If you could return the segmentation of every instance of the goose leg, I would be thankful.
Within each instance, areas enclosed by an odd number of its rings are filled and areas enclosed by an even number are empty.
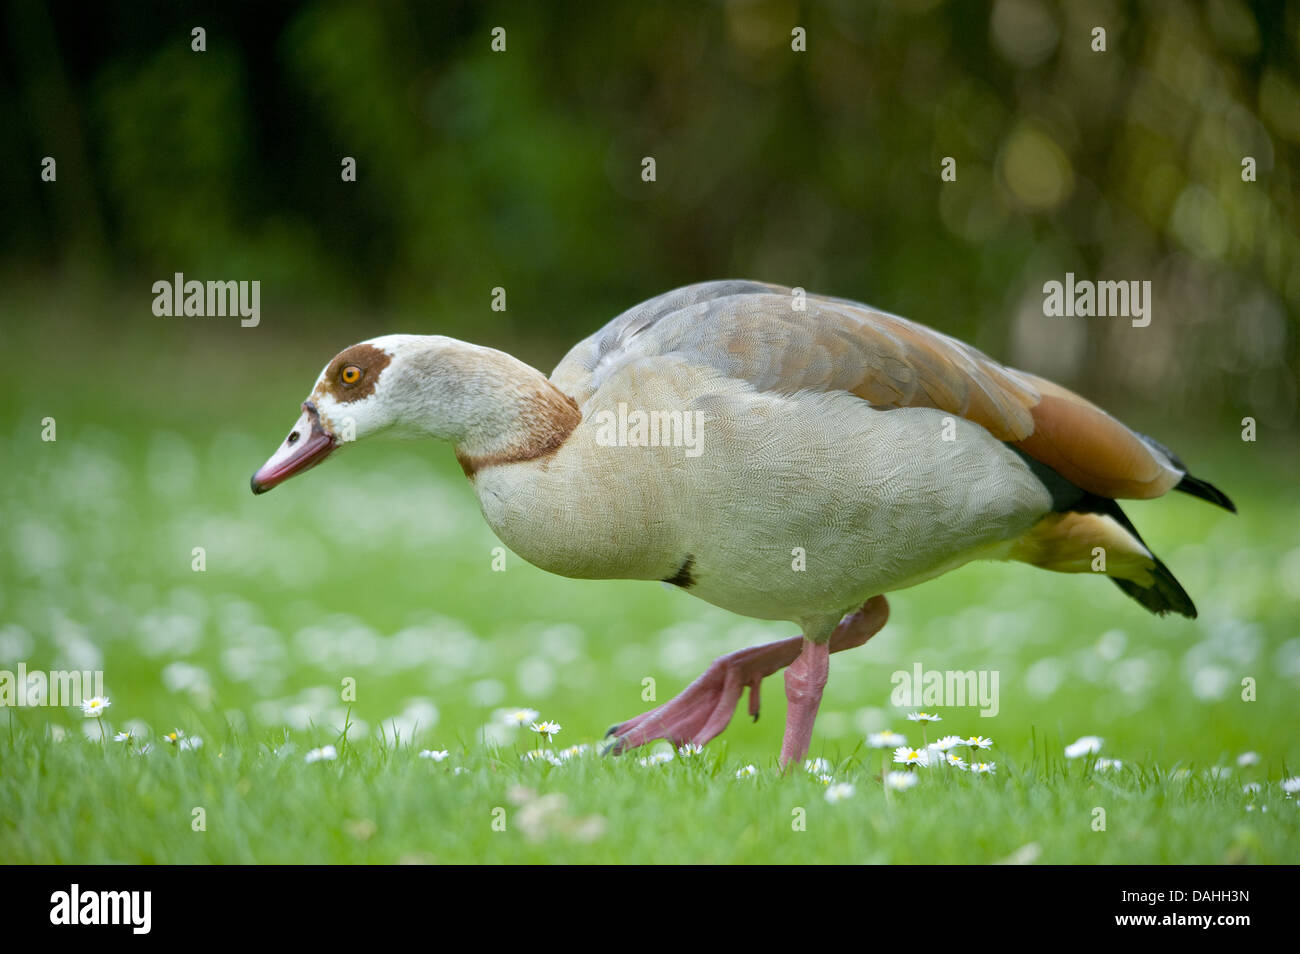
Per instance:
[[[786,670],[784,680],[788,703],[787,718],[779,763],[783,769],[790,763],[801,761],[809,749],[814,724],[828,676],[830,647],[828,640],[819,643],[803,637],[801,653]]]
[[[826,655],[861,645],[882,628],[888,617],[888,604],[882,595],[867,601],[859,610],[845,616],[819,650],[807,649],[818,644],[797,636],[722,656],[675,698],[648,712],[611,728],[606,734],[614,740],[607,752],[620,753],[658,739],[667,739],[675,745],[708,743],[725,729],[746,686],[750,689],[748,711],[754,720],[758,720],[761,682],[765,677],[791,665],[786,680],[787,698],[790,702],[785,743],[782,750],[784,764],[788,746],[793,746],[799,737],[804,737],[802,752],[806,751],[828,669]],[[791,720],[798,714],[797,724]]]

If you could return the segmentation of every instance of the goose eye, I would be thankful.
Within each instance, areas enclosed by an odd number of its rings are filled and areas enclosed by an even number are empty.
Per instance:
[[[343,384],[348,385],[353,385],[361,379],[363,371],[355,365],[349,365],[342,369],[340,377]]]

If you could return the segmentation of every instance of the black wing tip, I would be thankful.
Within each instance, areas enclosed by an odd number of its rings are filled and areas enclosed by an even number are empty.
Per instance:
[[[1110,578],[1119,588],[1149,611],[1160,617],[1172,612],[1190,619],[1197,619],[1198,612],[1190,596],[1162,562],[1155,558],[1155,566],[1150,570],[1155,581],[1150,587],[1144,587],[1130,580],[1114,577]]]
[[[1212,484],[1186,473],[1174,489],[1202,499],[1235,514],[1237,509],[1234,503],[1227,495]]]

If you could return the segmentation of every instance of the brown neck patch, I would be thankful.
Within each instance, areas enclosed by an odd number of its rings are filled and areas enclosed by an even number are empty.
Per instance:
[[[339,353],[333,360],[316,391],[328,394],[341,404],[362,400],[373,393],[381,373],[391,362],[392,356],[374,345],[362,343],[350,347]],[[353,365],[362,371],[361,378],[352,384],[345,384],[342,378],[343,369]]]
[[[483,454],[467,454],[457,447],[456,456],[466,476],[471,479],[483,468],[541,460],[551,456],[561,447],[582,420],[582,415],[575,401],[547,381],[543,381],[542,388],[521,400],[518,437],[499,450]]]

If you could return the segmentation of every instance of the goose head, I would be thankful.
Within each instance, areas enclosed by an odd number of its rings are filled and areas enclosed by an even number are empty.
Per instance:
[[[452,344],[452,339],[410,335],[390,335],[357,343],[338,353],[325,365],[307,399],[301,405],[302,413],[279,448],[251,478],[251,490],[256,494],[265,493],[279,484],[318,465],[346,443],[397,429],[407,418],[404,413],[412,398],[403,383],[411,377],[412,364],[419,364],[421,356],[432,356],[442,343]]]
[[[534,369],[505,353],[442,336],[386,335],[346,347],[325,365],[285,441],[249,481],[256,495],[318,465],[344,445],[378,435],[401,437],[430,437],[451,442],[464,460],[524,458],[537,444],[553,443],[556,427],[566,434],[576,424],[577,408]]]

